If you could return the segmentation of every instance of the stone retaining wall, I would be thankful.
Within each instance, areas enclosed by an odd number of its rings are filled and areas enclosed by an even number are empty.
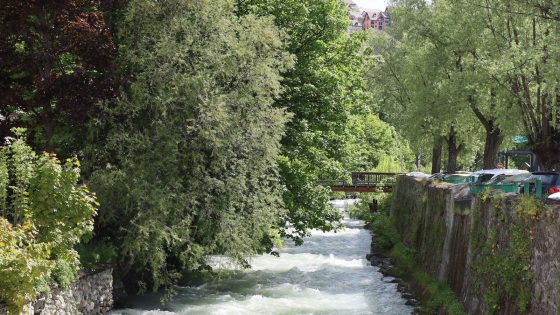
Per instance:
[[[448,284],[462,302],[469,314],[560,314],[560,205],[548,204],[536,214],[527,213],[519,208],[520,196],[513,194],[485,194],[474,197],[470,196],[467,185],[438,184],[403,176],[399,178],[395,191],[391,213],[403,242],[415,250],[417,264],[431,275]]]
[[[52,288],[50,294],[41,297],[36,301],[28,305],[24,314],[58,315],[61,314],[105,314],[112,308],[113,304],[112,292],[113,286],[112,269],[105,270],[80,276],[79,280],[65,290],[56,287]],[[6,315],[7,311],[4,306],[0,305],[0,315]]]

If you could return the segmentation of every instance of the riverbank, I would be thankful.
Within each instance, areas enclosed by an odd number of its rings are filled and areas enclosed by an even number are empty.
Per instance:
[[[560,255],[560,229],[560,207],[556,204],[547,204],[538,198],[494,191],[470,195],[468,185],[457,185],[433,182],[403,176],[398,179],[389,219],[393,222],[394,230],[387,234],[396,234],[402,246],[394,243],[389,255],[402,258],[404,266],[409,263],[423,273],[446,284],[458,299],[468,314],[558,314],[560,303]]]
[[[89,272],[83,271],[79,272],[78,279],[66,289],[62,289],[55,285],[51,286],[50,292],[40,296],[34,301],[25,305],[23,314],[40,314],[44,315],[63,314],[106,314],[113,306],[113,298],[112,294],[113,286],[112,267]],[[8,315],[8,308],[0,304],[0,315]]]
[[[388,194],[379,194],[367,196],[364,203],[353,210],[353,215],[361,218],[368,222],[367,226],[373,233],[370,253],[366,257],[371,264],[379,268],[379,272],[383,274],[383,281],[397,284],[397,289],[400,294],[413,309],[414,314],[430,314],[439,313],[460,315],[465,313],[459,301],[448,286],[418,269],[414,261],[413,250],[402,243],[394,223],[389,215],[392,202],[392,196]]]

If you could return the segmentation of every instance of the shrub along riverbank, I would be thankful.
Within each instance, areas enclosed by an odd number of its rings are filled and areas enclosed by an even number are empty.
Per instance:
[[[74,158],[62,163],[53,155],[48,154],[38,155],[26,144],[23,138],[18,138],[9,145],[0,148],[0,302],[6,302],[11,314],[18,314],[26,303],[36,298],[39,294],[49,292],[51,284],[56,283],[59,287],[66,288],[75,280],[80,265],[79,256],[74,246],[82,240],[90,238],[93,228],[93,220],[98,204],[93,194],[83,185],[77,186],[80,175],[79,162]],[[22,129],[15,132],[21,135]]]

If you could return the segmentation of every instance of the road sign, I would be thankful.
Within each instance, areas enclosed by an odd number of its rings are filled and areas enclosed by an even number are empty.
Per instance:
[[[521,144],[528,143],[528,138],[525,136],[514,136],[513,138],[513,142],[517,144]]]

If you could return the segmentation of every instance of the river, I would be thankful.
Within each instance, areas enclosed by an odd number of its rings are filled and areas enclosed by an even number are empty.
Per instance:
[[[411,314],[412,308],[407,306],[396,290],[396,284],[384,282],[378,268],[371,266],[365,258],[370,249],[371,233],[363,227],[365,222],[348,218],[345,213],[344,223],[346,228],[336,233],[330,232],[313,231],[312,236],[306,239],[304,244],[298,247],[288,244],[279,251],[280,257],[265,255],[254,257],[251,261],[252,268],[225,279],[215,280],[197,287],[189,287],[179,288],[176,296],[163,307],[159,302],[159,295],[153,294],[136,298],[131,301],[132,308],[112,311],[112,315],[191,314],[222,314],[226,315],[265,314],[388,314],[392,315]],[[343,209],[355,200],[339,200],[333,202],[333,206]]]

